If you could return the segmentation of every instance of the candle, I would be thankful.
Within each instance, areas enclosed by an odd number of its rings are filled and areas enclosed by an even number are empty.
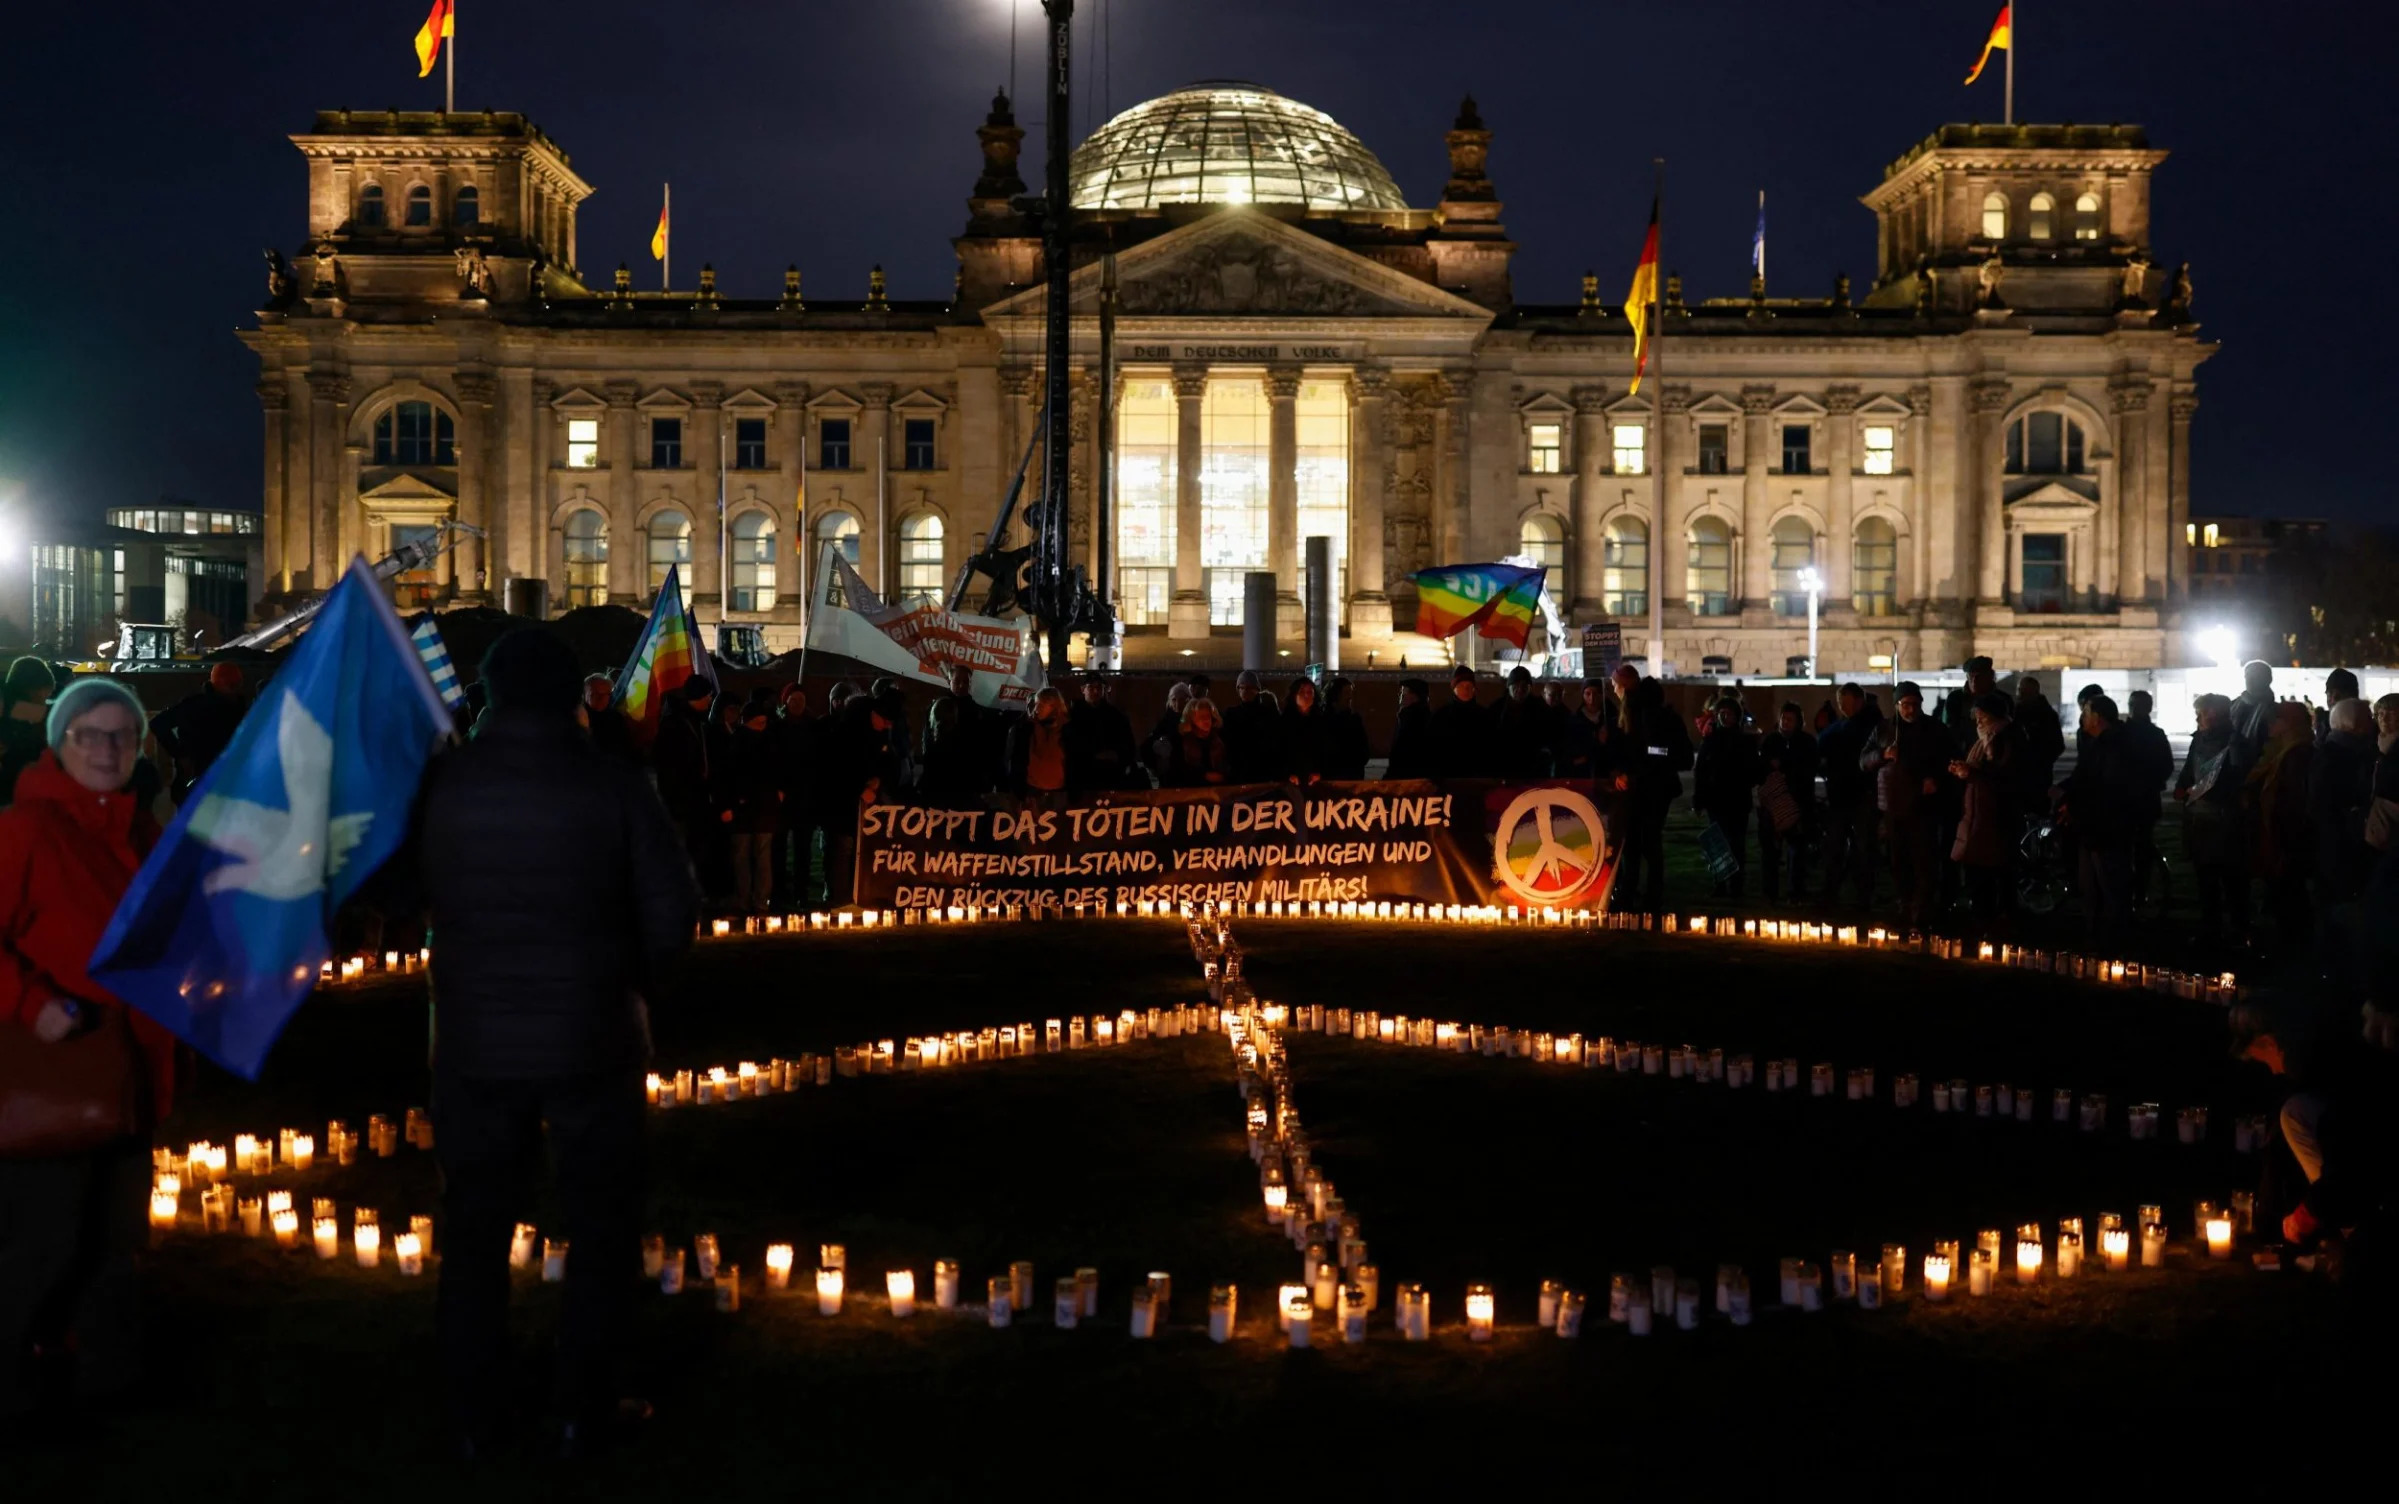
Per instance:
[[[1009,1267],[1010,1292],[1012,1309],[1029,1310],[1032,1304],[1035,1269],[1032,1261],[1015,1261]]]
[[[1537,1325],[1548,1327],[1555,1325],[1557,1308],[1563,1288],[1559,1282],[1545,1279],[1540,1286],[1537,1305]],[[1628,1281],[1626,1276],[1618,1275],[1613,1277],[1612,1289],[1622,1290]]]
[[[321,1260],[332,1260],[338,1256],[340,1241],[338,1219],[330,1216],[319,1216],[313,1222],[314,1249]]]
[[[1925,1256],[1923,1263],[1923,1293],[1929,1302],[1943,1302],[1949,1297],[1952,1272],[1951,1260],[1942,1254],[1932,1253]]]
[[[2103,1228],[2101,1236],[2105,1266],[2110,1272],[2121,1272],[2129,1266],[2130,1244],[2130,1235],[2124,1228],[2119,1226],[2111,1228]]]
[[[821,1244],[819,1267],[846,1271],[846,1247],[840,1244]]]
[[[1746,1328],[1751,1322],[1752,1304],[1750,1282],[1744,1272],[1736,1272],[1731,1280],[1728,1292],[1728,1315],[1733,1325]]]
[[[423,1256],[421,1240],[414,1232],[397,1234],[394,1243],[394,1251],[399,1274],[413,1278],[422,1274]]]
[[[654,1072],[646,1074],[644,1086],[646,1104],[656,1108],[660,1103],[662,1080],[660,1075]]]
[[[716,1309],[720,1312],[730,1313],[738,1311],[740,1303],[740,1268],[736,1265],[728,1265],[720,1268],[713,1281]]]
[[[661,1275],[665,1259],[664,1239],[658,1235],[646,1235],[642,1243],[642,1266],[644,1278],[656,1280]]]
[[[1495,1295],[1489,1285],[1473,1284],[1468,1287],[1466,1299],[1466,1315],[1469,1339],[1473,1341],[1484,1342],[1491,1340],[1495,1329]]]
[[[354,1212],[353,1231],[354,1257],[361,1268],[373,1269],[380,1265],[381,1240],[378,1214],[374,1210],[361,1208]]]
[[[1237,1287],[1232,1285],[1216,1285],[1211,1288],[1209,1311],[1208,1334],[1211,1342],[1222,1343],[1230,1340],[1235,1330],[1238,1298]]]
[[[958,1263],[954,1260],[943,1259],[935,1261],[935,1303],[939,1310],[954,1310],[958,1307],[960,1298],[960,1275]]]
[[[1140,1341],[1154,1337],[1156,1326],[1157,1302],[1153,1291],[1145,1287],[1133,1292],[1128,1328],[1131,1337]]]
[[[1986,1296],[1990,1293],[1995,1262],[1990,1252],[1978,1247],[1969,1255],[1969,1295],[1977,1297]]]
[[[1013,1276],[992,1276],[987,1282],[987,1322],[994,1329],[1006,1329],[1012,1324],[1013,1304]]]
[[[2219,1213],[2205,1223],[2208,1252],[2211,1259],[2221,1260],[2230,1259],[2233,1249],[2233,1225],[2229,1214]]]
[[[1627,1327],[1629,1334],[1635,1336],[1648,1336],[1652,1330],[1653,1308],[1649,1290],[1635,1288],[1629,1292]],[[1576,1304],[1572,1330],[1567,1329],[1564,1305],[1561,1301],[1560,1322],[1560,1335],[1571,1336],[1579,1331],[1581,1295],[1577,1292],[1574,1296]]]
[[[794,1246],[785,1242],[768,1245],[765,1256],[766,1279],[768,1288],[772,1290],[786,1290],[794,1260]]]
[[[664,1251],[659,1277],[662,1293],[669,1295],[680,1294],[684,1288],[685,1278],[686,1250],[678,1248]]]
[[[266,1231],[263,1200],[255,1197],[243,1197],[238,1200],[238,1210],[244,1235],[252,1237],[262,1236]]]
[[[509,1261],[512,1268],[523,1269],[532,1266],[535,1256],[537,1230],[533,1225],[520,1223],[515,1225],[512,1241]]]
[[[2016,1250],[2016,1275],[2018,1284],[2032,1284],[2038,1280],[2044,1259],[2043,1244],[2036,1238],[2020,1238]]]
[[[171,1230],[175,1225],[179,1211],[179,1192],[163,1184],[153,1191],[150,1206],[150,1223],[154,1230]]]
[[[1304,1349],[1311,1346],[1311,1332],[1314,1307],[1312,1298],[1305,1290],[1289,1286],[1283,1300],[1284,1329],[1291,1349]]]
[[[1861,1311],[1878,1310],[1883,1302],[1883,1289],[1880,1266],[1872,1268],[1861,1268],[1856,1286],[1857,1303]]]
[[[1675,1284],[1674,1307],[1677,1327],[1684,1330],[1695,1330],[1699,1324],[1701,1294],[1699,1281],[1695,1279],[1678,1279]]]
[[[1854,1253],[1846,1250],[1833,1250],[1829,1264],[1833,1299],[1846,1301],[1854,1298],[1856,1289],[1856,1257]]]
[[[886,1272],[886,1287],[892,1315],[896,1318],[911,1318],[915,1312],[916,1284],[913,1270],[901,1269]]]
[[[1880,1268],[1886,1296],[1897,1297],[1903,1293],[1907,1254],[1904,1245],[1883,1245]]]
[[[567,1241],[544,1239],[540,1278],[546,1283],[560,1283],[564,1281],[569,1245]],[[716,1270],[712,1260],[702,1271],[702,1278],[715,1278]]]
[[[299,1224],[296,1212],[287,1206],[273,1214],[272,1225],[275,1238],[279,1247],[288,1249],[296,1245]]]
[[[1422,1285],[1411,1283],[1400,1287],[1395,1303],[1396,1317],[1403,1339],[1412,1342],[1428,1341],[1430,1330],[1430,1294]]]
[[[2056,1275],[2062,1279],[2075,1277],[2079,1274],[2082,1252],[2081,1238],[2077,1232],[2061,1229],[2057,1242]]]
[[[711,1233],[700,1233],[694,1239],[694,1261],[696,1277],[702,1280],[709,1280],[715,1277],[720,1258],[720,1252],[717,1238]]]
[[[1366,1308],[1371,1311],[1379,1307],[1379,1267],[1371,1263],[1362,1263],[1357,1266],[1355,1280],[1363,1293]]]
[[[820,1267],[816,1272],[816,1285],[820,1314],[829,1317],[839,1315],[843,1302],[845,1270],[835,1267]]]

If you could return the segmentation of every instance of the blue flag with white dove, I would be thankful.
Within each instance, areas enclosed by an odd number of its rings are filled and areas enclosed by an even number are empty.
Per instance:
[[[255,1079],[275,1039],[314,985],[330,951],[331,922],[342,903],[402,844],[422,770],[453,722],[403,624],[362,559],[355,562],[143,864],[95,951],[90,975],[208,1057],[247,1079]]]

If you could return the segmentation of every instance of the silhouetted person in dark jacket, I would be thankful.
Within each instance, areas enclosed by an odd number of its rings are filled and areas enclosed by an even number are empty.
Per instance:
[[[1498,776],[1517,782],[1545,779],[1551,775],[1554,714],[1542,695],[1535,692],[1530,671],[1519,664],[1508,676],[1505,696],[1492,711],[1495,744],[1494,759]]]
[[[1787,879],[1789,899],[1798,903],[1806,898],[1805,848],[1816,819],[1815,783],[1819,761],[1819,739],[1804,727],[1801,706],[1788,701],[1779,708],[1778,728],[1761,739],[1758,749],[1760,790],[1758,805],[1758,827],[1764,894],[1771,901],[1781,896],[1780,887]],[[1773,800],[1766,780],[1779,773],[1791,804],[1787,809]],[[1796,810],[1797,822],[1786,828],[1777,822]]]
[[[1350,702],[1354,684],[1346,676],[1334,675],[1326,682],[1321,713],[1325,719],[1328,751],[1324,773],[1327,778],[1349,781],[1363,780],[1370,755],[1369,741],[1363,719]]]
[[[1656,679],[1642,677],[1627,664],[1617,670],[1620,749],[1615,777],[1624,783],[1622,857],[1615,886],[1628,900],[1610,907],[1629,908],[1635,903],[1652,915],[1663,914],[1664,860],[1663,832],[1669,806],[1682,792],[1681,774],[1693,767],[1694,753],[1684,721],[1666,702],[1663,686]]]
[[[1259,674],[1245,669],[1236,679],[1237,702],[1224,713],[1222,729],[1231,768],[1231,781],[1237,784],[1276,781],[1282,776],[1279,718],[1273,706],[1263,700]]]
[[[1742,711],[1737,701],[1723,700],[1714,709],[1711,726],[1696,753],[1691,803],[1725,839],[1736,866],[1716,884],[1716,895],[1738,898],[1743,895],[1747,827],[1753,795],[1760,776],[1756,741],[1742,725]]]
[[[1330,720],[1320,706],[1317,685],[1304,677],[1293,680],[1286,691],[1280,726],[1280,757],[1286,779],[1304,787],[1325,778],[1331,754]]]
[[[1453,670],[1450,699],[1430,714],[1427,731],[1429,776],[1443,778],[1492,776],[1495,770],[1492,714],[1479,703],[1474,669],[1461,664]]]
[[[1123,789],[1134,780],[1137,755],[1130,718],[1107,697],[1107,684],[1100,674],[1085,674],[1077,697],[1070,706],[1065,736],[1068,765],[1068,788],[1074,791]]]
[[[630,765],[639,766],[641,760],[629,720],[614,706],[614,686],[609,676],[603,673],[586,676],[583,685],[583,718],[594,745],[601,751]]]
[[[643,1073],[649,1053],[648,1004],[659,999],[689,945],[699,909],[692,873],[666,811],[639,772],[597,750],[575,722],[580,676],[570,648],[545,630],[520,629],[498,639],[481,665],[493,706],[476,740],[436,761],[420,798],[416,865],[435,939],[433,1108],[445,1203],[438,1320],[453,1417],[466,1451],[485,1449],[510,1403],[507,1318],[511,1229],[532,1204],[528,1171],[547,1144],[565,1237],[571,1246],[558,1350],[558,1401],[570,1449],[587,1449],[619,1414],[628,1321],[641,1276]]]
[[[1844,877],[1853,882],[1859,911],[1871,909],[1875,884],[1877,833],[1876,779],[1860,765],[1867,747],[1881,725],[1880,712],[1859,684],[1843,684],[1836,695],[1839,716],[1818,738],[1819,761],[1825,782],[1824,875],[1822,894],[1825,903],[1836,903]]]
[[[174,762],[175,777],[170,791],[180,805],[192,786],[225,750],[250,705],[239,666],[229,662],[213,664],[202,690],[184,698],[151,721],[150,730]]]
[[[1391,780],[1420,779],[1431,776],[1428,687],[1422,679],[1408,678],[1399,682],[1399,699],[1392,740],[1386,761],[1384,777]]]

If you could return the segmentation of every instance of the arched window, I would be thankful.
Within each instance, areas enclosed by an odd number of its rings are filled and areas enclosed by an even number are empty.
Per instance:
[[[2008,211],[2006,197],[1997,191],[1986,194],[1982,212],[1982,237],[1991,240],[2004,240],[2008,232]]]
[[[450,415],[423,401],[402,401],[378,416],[373,428],[372,463],[379,465],[446,466],[455,465],[454,426]]]
[[[2085,437],[2078,423],[2054,411],[2031,413],[2009,425],[2006,431],[2005,471],[2012,475],[2077,475],[2085,472]]]
[[[1114,534],[1117,554],[1117,607],[1126,625],[1162,625],[1168,622],[1177,550],[1178,453],[1177,400],[1171,383],[1159,379],[1129,378],[1118,401]]]
[[[899,530],[898,587],[902,601],[939,601],[944,595],[944,523],[937,514],[921,512],[902,520]]]
[[[730,570],[732,598],[729,609],[742,612],[766,612],[775,605],[777,582],[774,519],[770,513],[752,509],[732,521]]]
[[[858,518],[852,513],[837,510],[822,514],[816,526],[819,561],[825,544],[835,545],[847,563],[854,569],[859,565],[861,557],[861,532]],[[843,604],[844,596],[839,577],[835,575],[828,584],[826,599],[831,605]]]
[[[688,516],[679,510],[666,510],[655,514],[647,523],[647,588],[654,594],[662,584],[670,567],[680,566],[680,580],[687,597],[691,587],[691,526]]]
[[[1269,568],[1271,446],[1269,405],[1263,380],[1255,377],[1211,377],[1202,397],[1201,533],[1201,555],[1212,625],[1239,625],[1243,622],[1245,574]]]
[[[460,188],[456,196],[453,223],[457,228],[470,229],[480,225],[479,189],[470,185]]]
[[[1732,536],[1729,524],[1719,518],[1703,517],[1694,520],[1689,529],[1686,571],[1686,602],[1694,615],[1717,616],[1731,614]]]
[[[1809,520],[1798,516],[1786,516],[1774,524],[1770,534],[1770,588],[1774,611],[1784,615],[1804,615],[1808,606],[1809,591],[1808,582],[1815,568],[1815,537]]]
[[[2054,228],[2055,200],[2047,191],[2034,194],[2028,205],[2028,233],[2032,239],[2045,241],[2053,238]]]
[[[1852,546],[1853,608],[1860,617],[1885,617],[1896,613],[1897,534],[1893,526],[1886,518],[1868,517],[1858,522]]]
[[[2077,198],[2075,206],[2074,238],[2079,241],[2095,241],[2100,238],[2100,201],[2097,195],[2085,192]]]
[[[421,184],[410,187],[407,193],[404,224],[409,227],[425,227],[431,224],[431,191],[428,186]]]
[[[1649,539],[1646,523],[1636,517],[1620,516],[1607,523],[1603,536],[1602,606],[1607,613],[1618,616],[1642,616],[1648,611]]]
[[[380,228],[386,225],[386,210],[383,190],[379,184],[368,184],[363,187],[360,194],[356,219],[361,228]]]
[[[1556,518],[1540,513],[1525,516],[1520,525],[1520,551],[1543,567],[1543,586],[1554,601],[1562,597],[1565,554],[1563,529]]]
[[[595,508],[580,508],[569,515],[564,527],[565,598],[568,609],[605,604],[607,597],[608,542],[606,518]]]

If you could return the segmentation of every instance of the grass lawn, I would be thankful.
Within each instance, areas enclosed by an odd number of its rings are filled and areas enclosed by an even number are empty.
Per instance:
[[[2254,1184],[2257,1161],[2230,1153],[2231,1116],[2271,1100],[2224,1057],[2218,1018],[2202,1006],[1951,964],[1662,937],[1250,921],[1237,927],[1262,997],[1673,1043],[1877,1069],[1880,1103],[1856,1103],[1294,1036],[1294,1098],[1385,1279],[1431,1287],[1437,1340],[1403,1345],[1382,1318],[1366,1346],[1287,1354],[1271,1336],[1269,1294],[1301,1261],[1264,1218],[1221,1035],[848,1081],[794,1095],[653,1117],[651,1225],[677,1246],[712,1230],[745,1273],[743,1309],[721,1315],[704,1290],[646,1301],[640,1340],[658,1417],[638,1448],[573,1475],[520,1457],[465,1475],[438,1458],[432,1283],[185,1230],[147,1260],[160,1403],[10,1459],[10,1491],[56,1482],[99,1500],[204,1492],[231,1498],[789,1497],[829,1486],[938,1497],[983,1480],[1181,1494],[1248,1478],[1263,1455],[1304,1458],[1326,1486],[1435,1477],[1671,1475],[1727,1492],[1758,1458],[1794,1481],[1875,1479],[1930,1461],[1970,1465],[2004,1442],[2018,1470],[2095,1453],[2117,1468],[2238,1445],[2257,1414],[2312,1415],[2325,1369],[2368,1338],[2351,1302],[2318,1284],[2193,1257],[2190,1203]],[[847,932],[702,945],[683,1002],[656,1020],[663,1063],[707,1067],[897,1035],[1199,1000],[1189,949],[1171,922]],[[1957,1238],[2061,1215],[2134,1210],[2162,1202],[2177,1240],[2166,1269],[1866,1311],[1773,1311],[1776,1260]],[[422,989],[396,981],[341,990],[306,1007],[261,1084],[211,1079],[180,1108],[169,1142],[398,1112],[425,1099]],[[1630,1338],[1603,1319],[1608,1276],[1665,1263],[1710,1280],[1720,1262],[1746,1266],[1762,1310],[1754,1326]],[[884,1314],[880,1271],[910,1266],[929,1309],[933,1260],[959,1259],[970,1299],[1014,1258],[1037,1264],[1037,1314],[1000,1333],[967,1316]],[[312,1173],[299,1189],[379,1208],[386,1229],[437,1202],[431,1157],[405,1148],[395,1159]],[[854,1299],[840,1318],[759,1287],[766,1242],[847,1244]],[[1931,1115],[1934,1079],[2037,1086],[2044,1111],[2033,1125]],[[2215,1109],[2206,1147],[2128,1143],[2122,1115],[2137,1100]],[[518,1387],[538,1409],[556,1290],[520,1283]],[[1069,1333],[1047,1322],[1049,1282],[1083,1264],[1102,1271],[1101,1318]],[[1126,1338],[1129,1293],[1152,1268],[1175,1276],[1171,1329],[1151,1345]],[[1530,1324],[1543,1278],[1592,1293],[1585,1337],[1566,1343]],[[2046,1121],[2051,1086],[2109,1094],[2110,1131],[2091,1137]],[[1242,1338],[1219,1348],[1202,1334],[1209,1285],[1242,1286]],[[1496,1285],[1503,1331],[1488,1346],[1462,1338],[1466,1282]],[[1926,1104],[1894,1111],[1888,1083],[1903,1069],[1924,1077]]]

